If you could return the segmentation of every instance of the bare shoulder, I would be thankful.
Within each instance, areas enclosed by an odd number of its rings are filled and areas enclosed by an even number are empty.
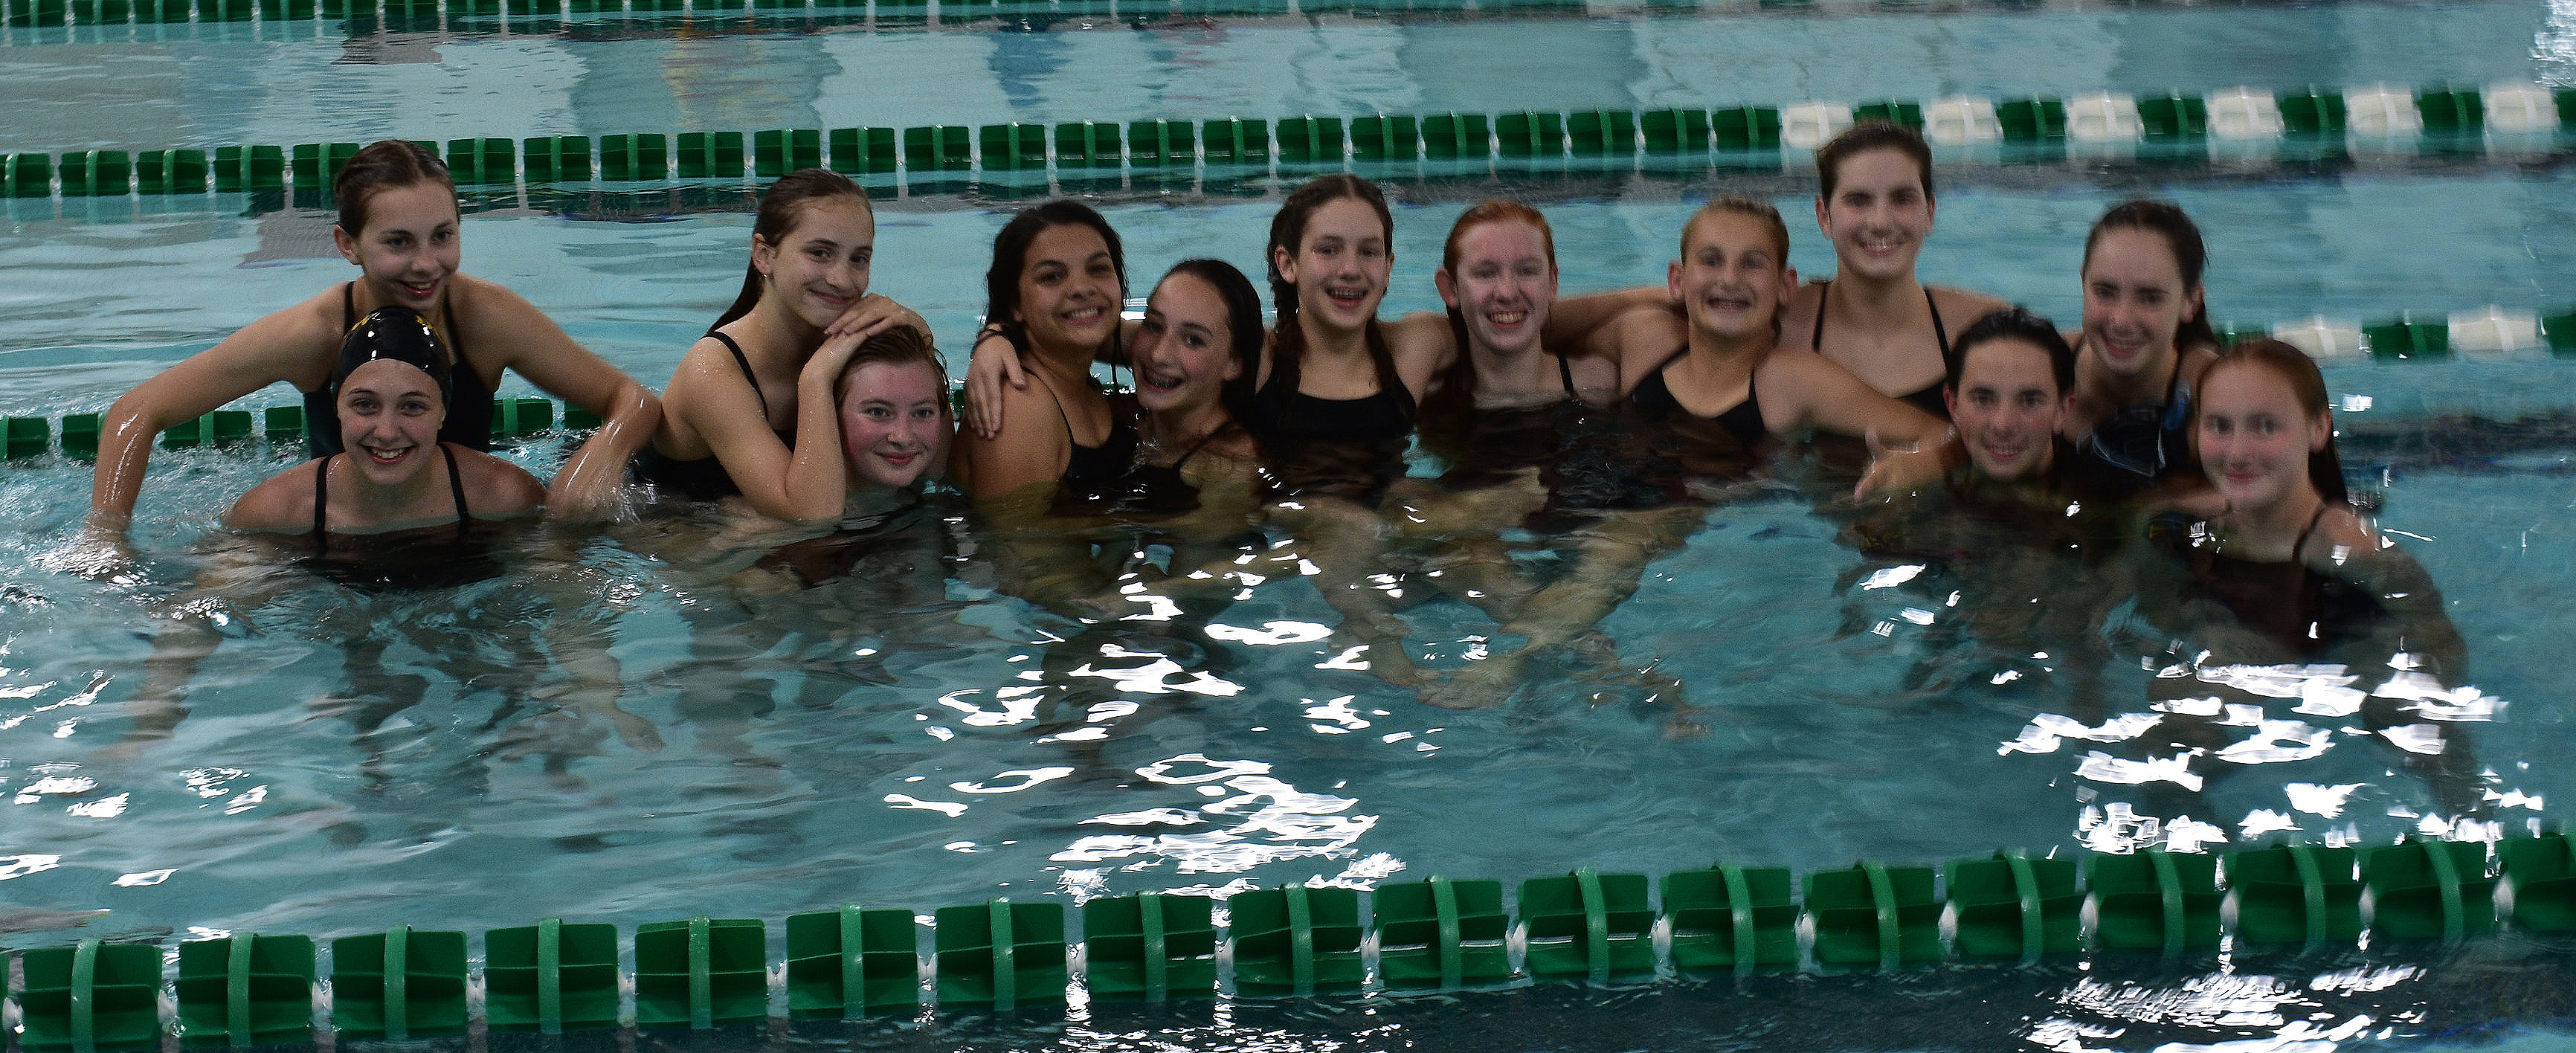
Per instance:
[[[222,521],[226,529],[254,532],[306,532],[311,528],[314,508],[314,473],[327,459],[317,458],[292,467],[263,481],[241,496],[225,515]]]
[[[1945,320],[1952,320],[1953,326],[1962,326],[1995,311],[2007,309],[2010,304],[1999,298],[1980,292],[1947,287],[1928,287],[1936,305]]]
[[[510,462],[490,454],[449,445],[449,449],[455,456],[460,482],[467,495],[467,506],[477,518],[493,518],[519,515],[544,505],[548,495],[545,485],[529,472]]]

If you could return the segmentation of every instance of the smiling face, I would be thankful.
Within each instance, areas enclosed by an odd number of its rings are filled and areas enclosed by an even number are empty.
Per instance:
[[[2095,240],[2084,267],[2083,345],[2109,373],[2124,378],[2163,372],[2175,354],[2174,340],[2184,321],[2199,312],[2202,290],[2186,287],[2176,256],[2163,234],[2134,226],[2104,229]]]
[[[850,305],[865,295],[869,281],[875,230],[872,211],[860,200],[839,197],[819,199],[805,207],[775,245],[759,234],[754,234],[753,267],[768,278],[768,293],[793,318],[816,329],[829,325]]]
[[[1684,240],[1684,256],[1668,268],[1668,292],[1683,308],[1696,335],[1726,341],[1773,339],[1778,308],[1794,290],[1795,274],[1787,268],[1773,228],[1762,219],[1735,211],[1708,211],[1693,219]]]
[[[1458,238],[1456,267],[1438,272],[1435,279],[1444,302],[1463,316],[1469,340],[1491,352],[1510,354],[1534,350],[1558,290],[1557,272],[1549,257],[1545,236],[1532,225],[1514,219],[1478,224]]]
[[[406,362],[379,358],[356,367],[341,383],[336,404],[343,442],[350,455],[349,460],[370,482],[390,487],[410,480],[426,465],[428,456],[436,450],[438,431],[445,418],[444,398],[430,374]]]
[[[1973,346],[1963,353],[1957,387],[1945,393],[1953,420],[1976,470],[1990,479],[2009,481],[2044,472],[2052,465],[2054,439],[2068,406],[2067,394],[2060,390],[2047,349],[2015,337],[1998,337]]]
[[[1918,162],[1899,149],[1869,149],[1841,160],[1832,195],[1817,199],[1818,223],[1835,248],[1839,267],[1845,274],[1886,281],[1911,278],[1923,243],[1933,224],[1934,204],[1924,186]]]
[[[1376,316],[1392,267],[1389,233],[1370,204],[1357,198],[1341,196],[1325,203],[1312,212],[1293,252],[1284,247],[1274,250],[1274,263],[1282,278],[1296,287],[1300,326],[1344,333],[1357,332]]]
[[[2316,493],[2308,458],[2331,442],[2332,424],[2328,412],[2307,412],[2289,379],[2258,363],[2225,362],[2211,367],[2202,379],[2195,436],[2201,461],[2213,484],[2236,511],[2260,514]]]
[[[379,306],[406,306],[428,317],[437,317],[450,280],[459,266],[461,256],[458,211],[453,191],[436,181],[425,181],[375,190],[364,203],[365,227],[354,233],[336,225],[333,229],[334,243],[345,259],[360,267],[371,302]]]
[[[1216,288],[1196,275],[1182,273],[1167,276],[1152,295],[1134,347],[1137,403],[1148,412],[1185,414],[1218,404],[1225,384],[1239,376],[1242,366],[1228,344],[1231,329],[1227,308]]]
[[[1107,342],[1120,323],[1119,308],[1125,295],[1117,268],[1107,243],[1098,231],[1086,225],[1066,223],[1045,228],[1030,243],[1017,281],[1018,302],[1015,312],[1033,347],[1090,350]]]
[[[871,361],[854,366],[838,409],[843,446],[851,477],[860,484],[890,489],[909,487],[942,458],[950,434],[945,393],[938,371],[928,363]]]

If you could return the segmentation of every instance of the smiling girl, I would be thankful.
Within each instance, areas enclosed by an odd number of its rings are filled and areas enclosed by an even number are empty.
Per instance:
[[[2218,356],[2218,340],[2209,323],[2202,280],[2207,255],[2199,230],[2177,206],[2141,199],[2113,207],[2096,223],[2087,239],[2083,263],[2084,313],[2079,337],[2075,401],[2064,431],[2110,478],[2124,477],[2137,486],[2190,468],[2192,396],[2205,371]]]
[[[103,419],[89,523],[98,532],[121,535],[130,518],[156,435],[275,382],[289,382],[304,393],[309,445],[317,458],[343,449],[329,383],[344,334],[363,316],[383,307],[402,307],[434,322],[452,354],[453,364],[438,380],[451,396],[441,438],[471,451],[490,446],[491,396],[504,371],[517,371],[537,387],[605,420],[554,478],[548,511],[557,518],[599,515],[614,505],[627,460],[649,441],[662,412],[651,393],[575,342],[527,301],[499,286],[461,273],[460,222],[455,190],[445,165],[415,143],[388,139],[362,149],[339,172],[332,191],[340,212],[332,236],[340,256],[361,269],[358,278],[254,322],[212,347],[163,371],[117,400]]]

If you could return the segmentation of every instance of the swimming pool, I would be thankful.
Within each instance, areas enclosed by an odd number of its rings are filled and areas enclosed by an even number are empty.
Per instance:
[[[917,908],[975,900],[1480,875],[1512,880],[1587,866],[1656,874],[1725,858],[1819,872],[1860,858],[1923,861],[2159,837],[2180,814],[2239,839],[2257,810],[2372,845],[2418,828],[2433,798],[2364,741],[2227,780],[2149,832],[2110,809],[2128,784],[2076,774],[2094,743],[2004,751],[2058,707],[2026,679],[1908,687],[1912,669],[1986,668],[1939,641],[1938,575],[1878,587],[1803,493],[1775,486],[1723,507],[1603,626],[1625,661],[1682,679],[1711,734],[1673,742],[1643,688],[1547,669],[1512,705],[1462,715],[1420,707],[1336,662],[1328,609],[1297,581],[1259,587],[1202,640],[1136,625],[1069,638],[945,549],[894,554],[867,582],[771,596],[671,554],[668,530],[646,525],[560,539],[535,595],[495,582],[422,597],[302,592],[263,609],[199,671],[178,739],[129,761],[107,755],[153,642],[141,609],[186,587],[208,509],[274,467],[255,453],[159,453],[137,540],[162,560],[138,581],[91,583],[47,563],[79,520],[86,468],[53,460],[9,467],[0,503],[27,525],[5,541],[9,873],[13,905],[114,908],[107,933],[212,927],[342,934],[403,922],[477,930],[552,916],[630,924],[707,913],[769,918],[850,901]],[[2336,58],[2290,62],[2276,83],[2567,78],[2564,13],[2521,5],[2104,12],[1843,8],[1700,18],[1224,21],[1214,31],[761,33],[713,39],[362,35],[314,24],[13,35],[1,56],[18,82],[176,74],[107,121],[52,94],[9,122],[11,150],[716,127],[837,126],[933,109],[947,122],[1612,105],[2049,90],[2207,88],[2246,81],[2242,51],[2179,67],[2109,57],[2184,40],[2351,41]],[[2510,942],[2424,972],[2372,958],[2300,965],[1785,980],[1740,1000],[1727,985],[1583,996],[1537,991],[1466,997],[1465,1015],[1403,1002],[1225,1007],[1213,1023],[1086,1010],[1074,1026],[866,1034],[888,1042],[1110,1046],[1159,1027],[1256,1048],[1491,1043],[1487,1009],[1569,1048],[1651,1019],[1657,1046],[2108,1048],[2312,1034],[2414,1046],[2459,1027],[2564,1026],[2564,970],[2495,965],[2529,949]],[[1963,166],[1948,170],[1929,278],[2003,291],[2070,318],[2080,233],[2106,202],[2143,190],[2177,198],[2212,232],[2212,300],[2222,321],[2564,304],[2576,282],[2563,164],[2365,157],[2308,166]],[[2521,828],[2566,788],[2562,587],[2572,584],[2563,439],[2486,424],[2569,409],[2554,361],[2337,366],[2355,464],[2385,464],[2389,526],[2410,532],[2472,646],[2476,687],[2511,704],[2469,728],[2504,826]],[[140,198],[10,201],[9,275],[0,410],[52,416],[98,408],[144,374],[340,274],[316,214]],[[658,383],[740,273],[741,193],[602,188],[470,218],[468,267],[522,289],[631,374]],[[1575,286],[1654,280],[1688,201],[1724,184],[1800,205],[1796,174],[1517,172],[1401,176],[1396,310],[1428,307],[1435,242],[1465,201],[1505,188],[1547,205]],[[919,307],[950,340],[971,326],[993,191],[906,193],[883,207],[878,289]],[[1139,276],[1203,251],[1251,265],[1280,184],[1247,177],[1106,192]],[[672,744],[649,754],[558,708],[571,678],[531,653],[588,646],[618,659],[629,699]],[[930,68],[983,65],[993,82],[924,101],[760,71],[868,68],[880,44]],[[349,637],[402,629],[362,682],[387,695],[428,683],[423,702],[384,714],[280,688],[345,682]],[[1468,90],[1429,72],[1540,41],[1568,56],[1563,76]],[[1427,660],[1454,666],[1486,627],[1453,604],[1411,611]],[[1836,66],[1811,60],[1879,40],[1913,41],[1919,62]],[[1974,1000],[1919,1034],[1833,1024]],[[1274,103],[1206,70],[1275,69],[1302,94]],[[2348,790],[2333,817],[2294,805],[2290,783]],[[2150,672],[2119,670],[2104,692],[2142,710]],[[494,111],[484,84],[562,79]],[[1744,41],[1766,62],[1705,63],[1712,41]],[[2097,66],[2029,62],[2036,49],[2106,56]],[[1960,53],[1993,57],[1993,74],[1955,73]],[[572,640],[525,640],[528,622],[563,626]],[[1807,237],[1794,262],[1830,266]]]

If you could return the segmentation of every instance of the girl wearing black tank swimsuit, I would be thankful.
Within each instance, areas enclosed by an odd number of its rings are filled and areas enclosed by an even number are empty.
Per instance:
[[[754,225],[743,287],[733,304],[683,358],[666,390],[664,422],[651,456],[639,462],[638,477],[684,497],[702,500],[738,495],[752,510],[774,519],[812,523],[840,518],[850,493],[832,389],[863,342],[897,325],[928,334],[918,315],[867,291],[875,245],[874,215],[864,192],[845,177],[823,169],[803,169],[780,178],[765,191]]]
[[[1134,462],[1135,436],[1132,414],[1115,412],[1091,372],[1091,364],[1119,341],[1125,290],[1123,248],[1107,221],[1086,204],[1059,199],[1015,215],[997,235],[987,279],[987,329],[983,335],[1005,339],[1034,383],[1005,391],[1002,429],[988,437],[971,430],[960,435],[966,491],[1009,521],[1024,523],[1058,498],[1069,508],[1103,501]]]

